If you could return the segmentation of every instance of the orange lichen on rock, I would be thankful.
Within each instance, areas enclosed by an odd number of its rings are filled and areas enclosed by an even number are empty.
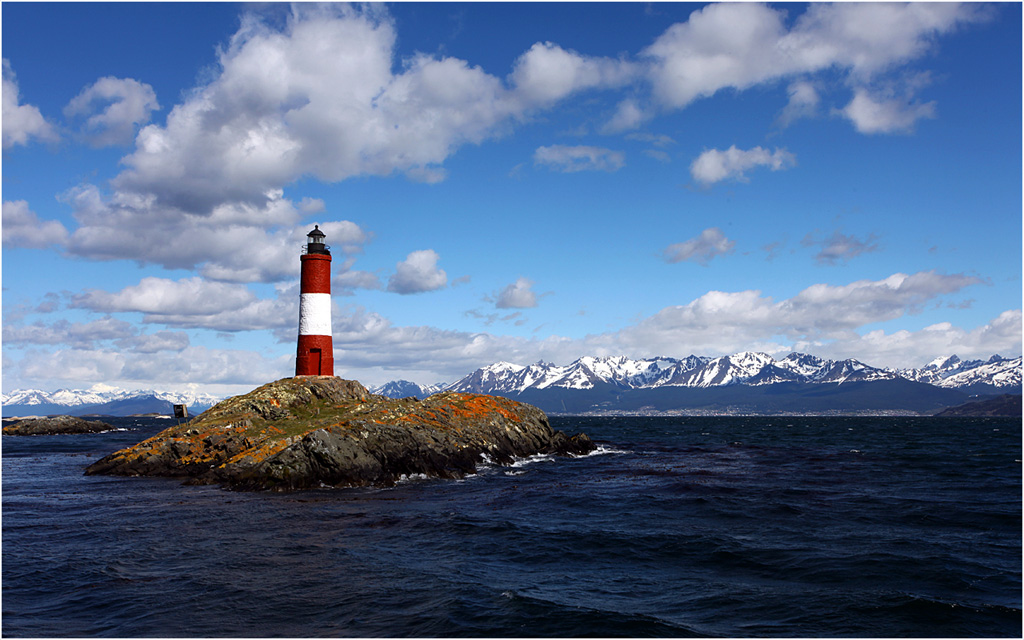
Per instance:
[[[539,452],[580,453],[594,449],[586,435],[569,437],[550,428],[545,414],[535,407],[503,398],[473,394],[442,393],[420,401],[412,397],[396,400],[370,394],[360,383],[327,376],[305,376],[283,379],[222,402],[184,425],[172,427],[149,439],[101,459],[86,469],[88,474],[153,475],[187,476],[194,483],[219,482],[235,488],[258,489],[291,489],[324,485],[339,486],[392,483],[403,475],[421,474],[438,477],[459,477],[474,471],[482,453],[501,464]]]

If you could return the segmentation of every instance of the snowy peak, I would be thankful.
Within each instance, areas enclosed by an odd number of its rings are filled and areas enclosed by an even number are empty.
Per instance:
[[[50,403],[50,394],[43,391],[31,389],[25,390],[16,390],[8,394],[1,395],[3,405],[13,404],[28,405],[37,405]]]
[[[808,382],[829,383],[841,383],[849,381],[863,381],[893,379],[900,377],[894,372],[872,367],[854,359],[848,359],[840,361],[824,360],[812,355],[797,353],[792,353],[777,364],[779,367],[789,371],[798,378]]]
[[[549,383],[548,386],[582,389],[604,384],[622,388],[634,388],[645,385],[662,374],[662,365],[669,367],[674,366],[675,361],[643,360],[633,360],[623,356],[601,357],[583,357],[566,367],[559,378]]]
[[[986,363],[981,360],[963,361],[956,355],[949,355],[936,358],[920,369],[904,369],[897,372],[900,376],[916,381],[941,386],[948,386],[943,384],[946,379],[971,370]],[[1005,361],[999,356],[994,354],[987,363],[996,363]]]
[[[761,384],[773,381],[781,381],[775,369],[775,361],[769,354],[755,352],[742,352],[737,354],[707,360],[682,375],[676,377],[675,385],[703,388],[739,384]]]
[[[94,385],[91,389],[79,390],[61,389],[51,392],[36,390],[16,390],[1,396],[5,415],[25,415],[33,412],[33,407],[38,407],[40,413],[63,413],[80,414],[92,412],[114,415],[123,415],[131,413],[161,412],[170,405],[184,404],[194,411],[203,410],[217,403],[221,398],[206,393],[186,392],[160,392],[149,390],[126,390],[104,385]]]
[[[963,367],[934,384],[946,388],[963,388],[979,384],[990,385],[1000,389],[1021,386],[1022,380],[1021,372],[1022,357],[1011,359],[991,359],[982,365],[980,361],[973,361],[979,363],[972,367]]]
[[[721,384],[736,384],[749,383],[753,380],[760,377],[764,372],[770,378],[774,378],[775,361],[771,356],[765,353],[753,352],[743,352],[724,358],[727,364],[723,367],[725,374],[729,377]]]
[[[397,380],[369,389],[371,393],[394,399],[413,397],[423,399],[438,392],[444,388],[445,384],[426,385],[422,385],[405,380]]]
[[[936,371],[934,372],[956,369],[961,362],[960,358],[954,354],[949,356],[941,356],[935,359],[923,368],[924,371]]]
[[[679,368],[680,361],[670,358],[635,360],[622,356],[598,357],[586,356],[564,366],[541,362],[524,367],[507,363],[498,363],[482,368],[451,385],[449,389],[455,391],[491,393],[489,392],[520,393],[527,389],[542,389],[555,388],[585,390],[605,385],[626,389],[656,385],[668,378]]]
[[[794,352],[788,355],[784,358],[776,363],[779,368],[789,371],[798,376],[803,377],[810,377],[819,371],[827,363],[816,356]]]
[[[476,393],[509,393],[515,391],[514,378],[527,367],[505,362],[498,362],[477,370],[468,376],[454,383],[448,390],[454,391]]]

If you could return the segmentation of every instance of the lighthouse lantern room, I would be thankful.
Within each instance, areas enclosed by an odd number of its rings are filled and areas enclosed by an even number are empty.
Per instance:
[[[330,271],[331,259],[329,248],[324,242],[325,235],[317,226],[307,234],[308,241],[304,253],[300,256],[301,268],[299,318],[296,364],[295,376],[314,375],[333,375],[333,351],[331,327]]]
[[[308,240],[307,245],[307,253],[325,253],[329,254],[329,251],[324,243],[325,234],[318,229],[320,228],[316,224],[314,230],[310,231],[307,235]]]

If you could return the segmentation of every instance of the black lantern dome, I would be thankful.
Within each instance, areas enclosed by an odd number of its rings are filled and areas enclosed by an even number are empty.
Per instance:
[[[316,224],[314,229],[307,234],[308,241],[307,248],[307,254],[330,254],[329,249],[324,243],[325,234],[319,230],[319,226]]]

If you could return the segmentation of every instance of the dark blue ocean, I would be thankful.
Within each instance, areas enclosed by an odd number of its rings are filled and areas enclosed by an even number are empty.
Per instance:
[[[213,486],[190,487],[168,478],[85,477],[83,468],[105,454],[150,436],[170,421],[132,418],[113,419],[129,431],[73,436],[2,437],[2,631],[4,636],[299,636],[496,637],[519,636],[700,636],[1021,637],[1021,420],[1010,419],[718,417],[714,418],[622,418],[552,418],[553,427],[586,432],[601,444],[599,453],[575,459],[538,457],[507,468],[489,467],[464,481],[410,480],[390,489],[321,490],[284,494],[231,492]]]

